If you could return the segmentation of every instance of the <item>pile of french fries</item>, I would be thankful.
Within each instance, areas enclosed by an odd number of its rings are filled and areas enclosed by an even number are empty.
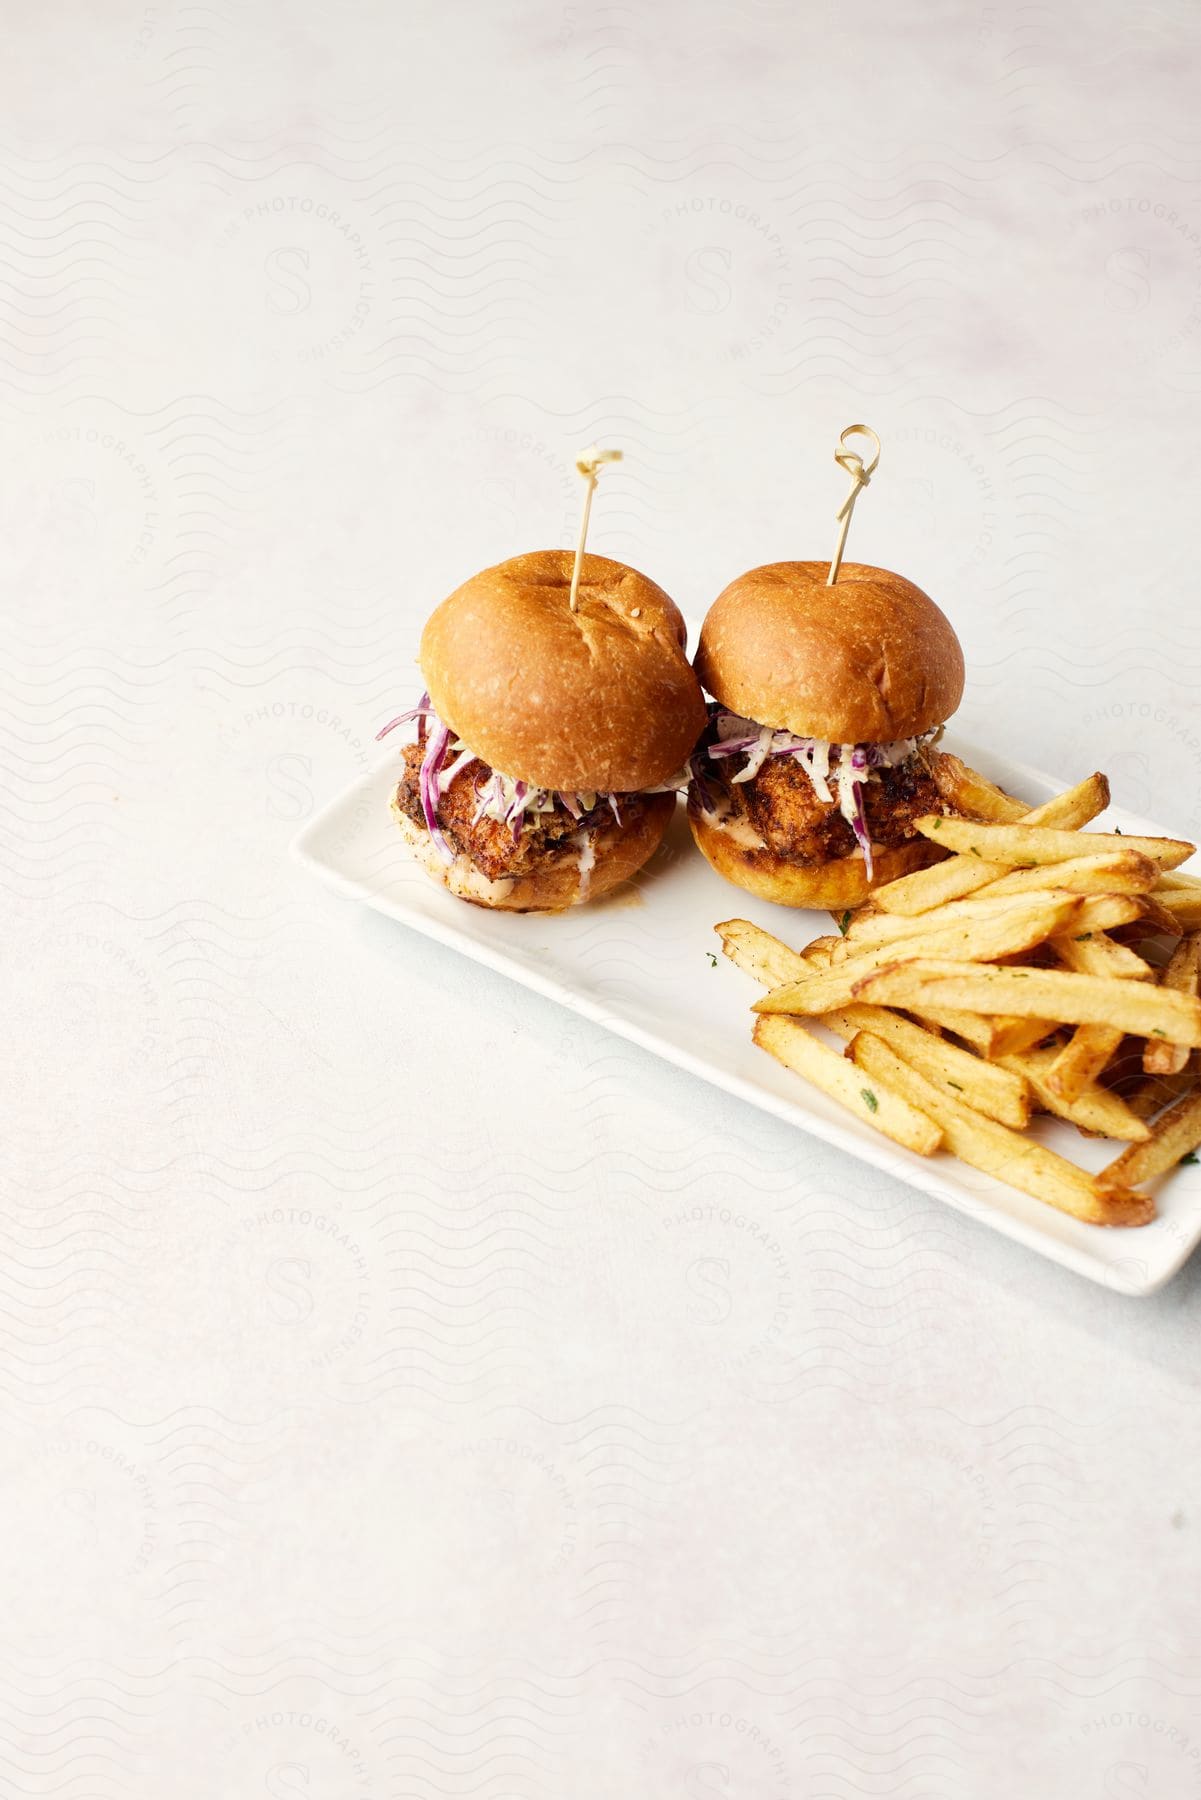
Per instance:
[[[1201,879],[1176,872],[1195,847],[1185,841],[1082,830],[1109,805],[1109,782],[1099,773],[1033,810],[950,758],[956,816],[928,815],[917,830],[950,852],[947,858],[876,889],[865,906],[838,919],[839,935],[819,938],[798,951],[744,919],[717,924],[726,955],[768,990],[755,1004],[754,1042],[872,1127],[921,1156],[943,1150],[1084,1222],[1109,1226],[1143,1225],[1155,1217],[1155,1200],[1144,1189],[1201,1146],[1201,1103],[1196,1052],[1201,1045]],[[1035,1112],[1049,1113],[1125,1146],[1100,1173],[1091,1174],[1027,1134]],[[811,1029],[816,1024],[846,1042],[842,1053]]]

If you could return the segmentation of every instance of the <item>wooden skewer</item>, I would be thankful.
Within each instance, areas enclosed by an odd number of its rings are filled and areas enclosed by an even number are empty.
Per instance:
[[[835,553],[830,565],[827,585],[832,587],[836,582],[841,565],[854,506],[859,494],[869,483],[879,463],[881,447],[877,434],[865,424],[853,424],[843,431],[840,438],[840,449],[835,452],[835,461],[852,476],[852,487],[837,515],[840,530]],[[847,439],[855,434],[863,434],[874,446],[874,455],[866,467],[859,453],[847,448]]]
[[[622,461],[623,454],[620,450],[591,448],[582,452],[576,464],[577,470],[585,479],[586,485],[584,505],[574,563],[569,598],[569,609],[574,613],[578,607],[578,593],[591,509],[592,497],[596,487],[601,465]]]

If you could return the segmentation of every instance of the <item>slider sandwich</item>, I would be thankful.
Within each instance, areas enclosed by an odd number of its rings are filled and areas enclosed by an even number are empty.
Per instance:
[[[936,747],[946,721],[958,707],[964,687],[964,660],[954,629],[936,604],[912,582],[886,570],[845,562],[830,586],[827,562],[783,562],[753,569],[730,584],[714,602],[704,622],[695,665],[702,684],[714,698],[706,731],[692,762],[687,814],[696,843],[715,869],[729,881],[783,906],[842,910],[860,905],[873,887],[922,866],[941,854],[914,827],[922,815],[951,811],[953,784]]]
[[[390,722],[379,735],[411,727],[391,808],[400,832],[425,870],[459,899],[506,911],[556,911],[598,898],[636,873],[659,846],[688,775],[687,761],[707,721],[700,684],[687,659],[685,621],[669,596],[643,574],[615,560],[583,553],[574,611],[570,603],[575,556],[568,550],[549,550],[516,556],[471,578],[435,609],[422,633],[419,660],[427,689],[416,707]]]

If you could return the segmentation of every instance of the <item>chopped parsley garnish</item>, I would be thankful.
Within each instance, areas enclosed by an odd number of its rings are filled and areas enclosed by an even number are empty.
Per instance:
[[[852,912],[848,909],[841,916],[838,921],[838,927],[841,935],[846,936],[852,916]]]
[[[1180,1158],[1180,1165],[1198,1165],[1199,1161],[1197,1154],[1192,1150]]]
[[[864,1088],[861,1092],[861,1096],[871,1112],[876,1113],[878,1109],[878,1101],[876,1095],[869,1089]]]
[[[715,953],[709,952],[705,952],[712,967],[717,967],[717,958]]]

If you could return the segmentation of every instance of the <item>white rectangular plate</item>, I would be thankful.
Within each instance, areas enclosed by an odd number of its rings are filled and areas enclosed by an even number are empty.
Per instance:
[[[1129,1295],[1148,1296],[1175,1274],[1201,1239],[1201,1167],[1181,1167],[1159,1193],[1160,1218],[1145,1228],[1112,1231],[1084,1225],[961,1164],[944,1152],[927,1160],[891,1144],[751,1044],[748,1007],[758,989],[721,956],[716,970],[708,958],[720,949],[713,924],[733,916],[748,917],[797,947],[831,929],[828,915],[777,908],[724,883],[692,847],[682,808],[664,846],[631,887],[611,898],[557,915],[509,915],[475,907],[452,898],[419,869],[408,855],[388,808],[400,764],[396,753],[329,803],[298,835],[292,849],[300,862],[338,889],[540,993],[707,1081],[941,1200],[1082,1275]],[[948,742],[983,773],[1035,803],[1068,784],[971,747]],[[1086,1167],[1098,1168],[1116,1152],[1108,1143],[1083,1138],[1071,1127],[1040,1119],[1035,1128],[1040,1139]],[[1164,829],[1112,808],[1103,825],[1139,834],[1163,835]]]

